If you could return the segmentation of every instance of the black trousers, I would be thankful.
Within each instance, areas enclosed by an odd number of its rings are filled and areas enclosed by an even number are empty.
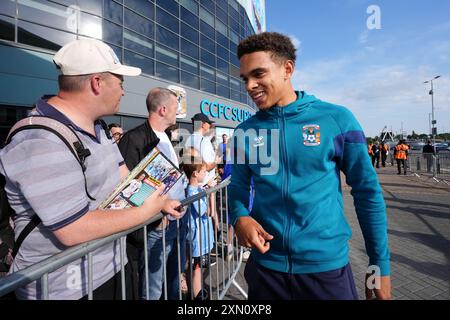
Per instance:
[[[404,173],[405,175],[407,170],[406,167],[406,160],[404,159],[396,159],[397,161],[398,174],[401,174],[401,164],[403,167]]]
[[[121,272],[118,272],[109,280],[99,287],[93,291],[93,300],[122,300]],[[125,285],[126,299],[129,300],[136,299],[133,295],[133,289],[130,268],[128,263],[125,267]],[[80,299],[81,300],[88,300],[88,294]]]

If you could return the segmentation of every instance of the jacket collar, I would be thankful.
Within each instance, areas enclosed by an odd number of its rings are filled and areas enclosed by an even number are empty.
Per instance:
[[[95,132],[95,136],[91,134],[75,124],[75,123],[57,109],[48,103],[48,100],[55,95],[43,95],[36,103],[36,113],[39,115],[48,117],[56,120],[66,125],[83,134],[88,136],[96,142],[100,143],[101,131],[103,129],[100,122],[97,119],[94,123]]]
[[[313,95],[309,95],[303,91],[295,91],[297,98],[296,100],[289,104],[284,106],[273,106],[269,109],[265,111],[258,111],[257,116],[276,118],[283,116],[285,117],[296,116],[300,112],[306,109],[313,103],[319,100]]]

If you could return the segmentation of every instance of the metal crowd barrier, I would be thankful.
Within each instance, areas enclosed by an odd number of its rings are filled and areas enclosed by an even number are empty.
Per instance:
[[[88,299],[93,300],[93,271],[92,252],[99,248],[116,240],[120,240],[120,253],[122,292],[122,300],[126,299],[125,267],[126,247],[126,235],[140,229],[144,229],[144,237],[145,283],[146,297],[149,297],[148,276],[147,225],[160,219],[164,216],[160,214],[142,224],[133,228],[104,238],[91,241],[69,248],[60,253],[22,270],[18,271],[0,279],[0,298],[14,290],[34,281],[41,281],[42,293],[42,300],[49,300],[49,288],[52,284],[48,282],[48,274],[78,259],[86,257],[88,265]],[[241,266],[243,257],[243,248],[238,245],[236,237],[228,222],[228,211],[227,188],[231,180],[227,179],[218,185],[193,196],[181,201],[182,205],[188,207],[186,214],[190,214],[190,205],[197,201],[200,208],[200,198],[207,197],[212,193],[216,199],[219,194],[217,208],[220,221],[219,226],[219,233],[222,239],[217,239],[217,233],[214,231],[215,263],[210,258],[206,267],[201,264],[201,278],[202,290],[200,291],[202,299],[213,299],[222,300],[231,286],[235,286],[246,299],[247,294],[235,280],[237,274]],[[179,288],[179,299],[194,299],[192,288],[192,276],[189,281],[191,285],[187,295],[182,293],[181,284]],[[178,270],[180,279],[185,267],[180,265],[180,237],[177,236]],[[167,300],[167,268],[164,260],[164,277],[163,298]],[[189,245],[186,259],[192,272],[192,245]],[[225,252],[225,238],[232,241],[233,249],[231,253]],[[163,256],[166,257],[165,246],[165,235],[163,230]],[[177,222],[177,235],[180,231],[178,219]],[[205,272],[209,272],[209,276],[206,280]]]
[[[433,180],[438,183],[442,182],[449,185],[450,181],[450,152],[443,151],[436,154],[416,152],[410,152],[408,156],[408,169],[415,175],[419,177],[425,177]]]

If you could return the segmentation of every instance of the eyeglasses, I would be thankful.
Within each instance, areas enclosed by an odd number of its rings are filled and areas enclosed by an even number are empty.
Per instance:
[[[114,137],[119,137],[119,138],[123,136],[123,133],[117,132],[112,135]]]

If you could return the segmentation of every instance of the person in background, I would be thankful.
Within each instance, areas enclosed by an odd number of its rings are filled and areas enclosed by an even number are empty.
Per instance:
[[[433,155],[435,155],[435,149],[430,140],[428,140],[426,145],[423,147],[422,151],[423,155],[426,159],[427,165],[427,172],[430,173],[433,166]]]
[[[142,229],[128,237],[128,246],[139,271],[138,280],[138,290],[140,299],[159,300],[163,294],[163,284],[167,279],[167,299],[174,300],[179,298],[179,290],[178,249],[177,242],[180,243],[181,254],[185,251],[186,225],[187,218],[184,218],[185,209],[177,217],[169,215],[158,221],[148,226],[147,239],[143,239]],[[148,114],[147,120],[141,125],[125,133],[119,144],[119,148],[128,167],[133,168],[156,146],[175,166],[179,166],[178,158],[168,136],[165,131],[176,123],[176,113],[178,105],[177,95],[169,89],[158,87],[150,90],[147,96],[146,103]],[[168,192],[169,197],[179,200],[186,198],[182,179],[179,179]],[[146,291],[145,264],[143,246],[147,240],[149,276],[148,282],[149,288],[149,296]],[[169,174],[164,167],[154,178],[163,180]],[[166,264],[166,274],[164,274],[164,264]],[[181,261],[182,267],[185,262]],[[180,232],[176,233],[178,227]],[[184,255],[180,254],[182,260]],[[167,254],[164,256],[164,249]]]
[[[193,265],[192,284],[193,296],[197,299],[203,300],[207,297],[199,297],[202,287],[202,270],[209,267],[210,253],[214,246],[214,228],[208,207],[207,201],[207,197],[203,197],[198,201],[194,201],[190,206],[190,219],[188,229],[188,238],[192,246],[192,267]],[[206,164],[202,162],[201,158],[197,158],[191,163],[184,163],[183,169],[189,181],[186,193],[188,198],[203,191],[202,185],[204,184],[206,176]]]
[[[401,173],[401,166],[403,166],[404,175],[408,174],[407,173],[407,167],[406,162],[407,160],[409,147],[408,146],[405,142],[405,140],[399,140],[398,144],[395,146],[394,155],[395,160],[396,158],[398,173],[396,174],[400,175]]]
[[[389,145],[387,145],[383,140],[379,146],[380,154],[381,155],[382,167],[386,167],[386,160],[389,153]]]
[[[119,142],[123,135],[123,129],[119,124],[115,123],[112,123],[108,125],[108,129],[110,130],[110,134],[113,139],[114,139],[115,143],[119,143]]]

